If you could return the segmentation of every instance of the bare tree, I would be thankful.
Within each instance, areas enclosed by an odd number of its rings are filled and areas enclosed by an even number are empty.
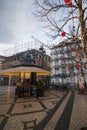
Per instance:
[[[63,38],[65,36],[68,40],[73,38],[74,41],[76,38],[80,38],[82,43],[82,48],[84,57],[87,64],[87,0],[35,0],[36,4],[38,7],[36,12],[36,16],[37,14],[38,18],[41,18],[41,20],[46,22],[46,26],[45,26],[49,31],[50,36],[55,39],[62,35]],[[84,86],[82,80],[81,70],[79,70],[78,81],[79,79],[79,84],[80,86]],[[70,29],[68,30],[69,27],[73,28],[72,29],[71,33],[69,33],[70,31]]]
[[[66,38],[70,39],[72,38],[72,34],[73,34],[73,38],[77,38],[75,37],[81,38],[82,43],[83,47],[83,50],[84,56],[86,60],[87,63],[87,24],[86,26],[87,22],[87,0],[70,0],[67,4],[65,0],[35,0],[36,4],[38,7],[36,13],[37,16],[43,21],[43,20],[46,21],[46,25],[45,26],[49,31],[50,36],[55,39],[59,37],[57,36],[61,36],[62,32],[66,32],[65,33]],[[71,25],[73,30],[73,33],[70,34],[67,28],[69,28],[67,27]]]

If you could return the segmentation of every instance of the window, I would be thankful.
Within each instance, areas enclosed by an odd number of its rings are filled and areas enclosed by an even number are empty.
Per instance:
[[[41,56],[38,57],[41,59]]]

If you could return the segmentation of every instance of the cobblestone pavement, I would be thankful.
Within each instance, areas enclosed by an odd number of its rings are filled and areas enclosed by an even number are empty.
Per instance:
[[[39,97],[38,99],[34,97],[29,97],[19,98],[15,97],[14,90],[13,86],[11,89],[4,86],[2,87],[0,87],[0,130],[87,130],[87,95],[81,95],[74,91],[71,91],[67,93],[66,91],[50,90],[49,90],[44,93],[44,97]]]

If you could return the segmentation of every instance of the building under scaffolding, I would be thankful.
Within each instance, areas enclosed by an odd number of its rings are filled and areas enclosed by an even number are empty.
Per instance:
[[[24,44],[17,44],[12,48],[8,48],[5,50],[1,51],[2,54],[2,51],[4,56],[5,54],[6,58],[3,62],[3,67],[4,69],[11,68],[13,66],[20,64],[21,61],[22,63],[23,56],[28,55],[29,57],[29,54],[32,54],[34,60],[36,65],[40,65],[38,66],[45,68],[50,68],[50,50],[48,46],[38,40],[34,38],[34,41]],[[30,61],[27,61],[26,59],[26,64]],[[29,58],[27,59],[29,60]]]
[[[43,46],[44,50],[45,48],[46,54],[50,55],[50,48],[49,50],[50,47],[46,45],[38,40],[39,41],[36,40],[34,40],[30,42],[17,44],[17,43],[13,45],[15,46],[11,47],[9,47],[9,49],[7,44],[6,49],[1,50],[3,49],[0,50],[0,55],[3,55],[8,57],[9,56],[16,55],[18,53],[24,52],[28,50],[33,50],[31,49],[39,50],[39,48]]]
[[[40,43],[37,41],[33,41],[35,42],[32,42],[24,44],[16,45],[15,48],[8,49],[4,51],[4,55],[6,55],[6,59],[2,62],[3,68],[4,69],[12,68],[12,67],[20,65],[21,66],[27,66],[31,65],[32,66],[36,66],[43,69],[50,70],[50,49],[46,46],[44,45],[46,44],[42,45],[44,44],[40,42]],[[29,74],[28,77],[29,79]]]
[[[46,52],[41,50],[42,49],[40,46],[40,50],[32,49],[33,50],[29,50],[15,54],[16,55],[8,56],[3,62],[3,68],[5,69],[10,68],[14,66],[16,66],[22,64],[28,65],[33,64],[37,65],[37,66],[47,69],[51,68],[50,67],[50,56],[46,54]]]

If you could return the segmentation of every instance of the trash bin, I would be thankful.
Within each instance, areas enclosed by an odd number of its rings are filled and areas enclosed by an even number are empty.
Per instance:
[[[37,88],[32,88],[32,96],[36,97],[37,95]]]

